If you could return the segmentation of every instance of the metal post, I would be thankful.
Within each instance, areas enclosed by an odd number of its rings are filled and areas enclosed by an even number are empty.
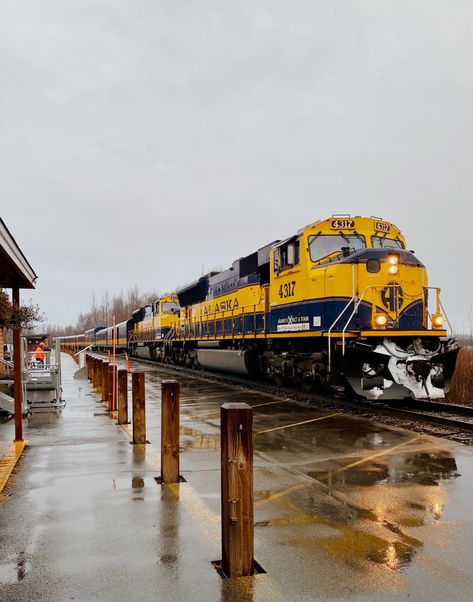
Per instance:
[[[117,376],[118,384],[118,424],[128,424],[128,373],[126,369],[122,370],[118,370]]]
[[[103,361],[101,367],[102,374],[100,375],[102,376],[101,383],[101,397],[102,401],[106,403],[108,400],[108,370],[109,362],[105,361]]]
[[[145,404],[145,376],[143,372],[132,372],[132,416],[133,444],[142,444],[146,443],[146,427]]]
[[[14,385],[15,419],[15,441],[23,441],[23,426],[22,422],[23,400],[22,369],[21,336],[21,328],[19,327],[13,329],[13,344],[14,366]],[[18,310],[20,306],[20,295],[18,285],[12,288],[12,300],[14,309]]]
[[[221,406],[221,498],[222,520],[222,569],[227,578],[249,576],[254,575],[253,481],[252,408],[244,403],[226,403]]]
[[[175,380],[162,380],[161,422],[161,475],[162,483],[179,483],[179,442],[180,426],[179,421],[180,417],[179,402],[179,383]]]
[[[63,386],[62,385],[62,374],[61,353],[61,340],[60,338],[55,340],[55,362],[57,366],[58,374],[58,379],[59,387]]]

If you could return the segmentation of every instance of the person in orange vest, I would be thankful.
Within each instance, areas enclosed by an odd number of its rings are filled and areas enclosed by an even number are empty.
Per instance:
[[[35,353],[34,353],[36,361],[37,362],[44,365],[45,360],[46,356],[45,351],[45,345],[43,341],[41,341],[35,350]]]

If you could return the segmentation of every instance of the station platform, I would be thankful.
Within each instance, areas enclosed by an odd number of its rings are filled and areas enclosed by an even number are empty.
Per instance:
[[[34,413],[25,424],[26,447],[0,498],[0,599],[4,602],[28,600],[57,601],[161,600],[167,601],[290,601],[333,600],[394,601],[471,600],[473,588],[473,526],[471,504],[473,497],[473,454],[470,448],[333,411],[322,411],[261,393],[179,375],[163,368],[139,367],[146,372],[147,434],[149,445],[131,445],[131,427],[116,425],[87,381],[72,378],[77,366],[69,356],[63,354],[63,388],[67,405],[63,410]],[[255,559],[266,572],[249,578],[222,580],[211,562],[220,559],[220,481],[219,408],[222,402],[248,402],[254,409]],[[187,482],[165,486],[156,483],[160,470],[160,381],[165,378],[177,378],[181,386],[181,473]],[[12,453],[13,423],[0,424],[0,439]]]

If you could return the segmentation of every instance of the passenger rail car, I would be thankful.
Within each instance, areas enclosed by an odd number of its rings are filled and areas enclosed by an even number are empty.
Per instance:
[[[227,270],[209,273],[150,306],[138,309],[127,323],[127,347],[131,354],[177,364],[255,375],[261,374],[277,383],[294,382],[306,388],[350,386],[358,395],[370,398],[439,398],[444,396],[455,367],[458,345],[446,337],[445,316],[440,299],[440,288],[430,286],[426,267],[407,246],[404,236],[394,224],[375,217],[354,217],[342,215],[315,222],[285,240],[275,241],[236,261]],[[101,341],[108,333],[101,331],[97,335],[97,345],[106,348]]]
[[[115,345],[116,352],[124,352],[127,350],[128,340],[128,330],[130,321],[124,321],[113,326],[102,328],[96,332],[95,348],[104,351],[111,351]]]

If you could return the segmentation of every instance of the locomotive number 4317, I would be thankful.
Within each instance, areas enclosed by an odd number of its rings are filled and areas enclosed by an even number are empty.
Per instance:
[[[354,229],[355,227],[355,220],[349,219],[337,219],[331,221],[331,228],[336,229]]]
[[[285,298],[294,296],[295,286],[296,282],[295,281],[291,281],[280,285],[278,294],[280,298]]]

